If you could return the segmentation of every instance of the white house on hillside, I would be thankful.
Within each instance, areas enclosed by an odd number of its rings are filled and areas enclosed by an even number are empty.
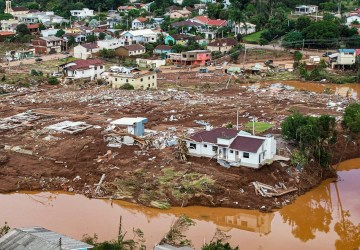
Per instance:
[[[346,24],[349,25],[350,25],[354,22],[358,22],[360,25],[360,16],[356,15],[352,15],[354,16],[350,16],[346,17]]]
[[[62,65],[64,69],[64,71],[68,79],[75,79],[88,78],[92,80],[101,78],[101,75],[105,70],[104,62],[99,59],[89,59],[85,60],[79,59],[81,60],[76,60],[72,62]]]
[[[97,52],[100,50],[98,45],[95,43],[87,43],[85,44],[80,44],[74,47],[74,57],[77,58],[86,60],[87,59],[92,57],[92,54]]]
[[[87,8],[83,8],[82,10],[70,10],[71,16],[75,17],[79,17],[77,18],[81,19],[94,16],[94,10],[91,10]]]
[[[125,45],[125,39],[121,38],[119,39],[115,39],[101,40],[97,41],[97,45],[98,45],[100,49],[116,49],[120,47]]]
[[[265,137],[255,136],[243,131],[238,131],[233,129],[219,128],[211,130],[207,130],[199,132],[193,135],[186,140],[186,144],[189,152],[189,155],[203,157],[216,158],[220,162],[225,162],[231,166],[244,166],[254,168],[259,168],[264,165],[271,162],[276,153],[276,142],[273,136],[270,135]]]
[[[153,43],[157,42],[157,39],[158,33],[155,32],[150,29],[142,29],[144,30],[125,31],[122,34],[121,32],[121,37],[125,39],[126,44],[141,43]]]
[[[139,17],[135,19],[132,22],[132,29],[144,29],[146,25],[146,23],[148,20],[148,18],[143,17]]]

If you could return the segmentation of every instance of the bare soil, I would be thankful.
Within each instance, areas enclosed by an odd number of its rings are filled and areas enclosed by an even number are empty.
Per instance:
[[[279,140],[278,148],[281,155],[288,156],[287,148],[292,147],[280,139],[280,124],[290,111],[296,109],[303,113],[312,115],[329,114],[336,116],[342,116],[336,107],[344,107],[352,100],[333,95],[311,93],[304,91],[289,91],[251,85],[240,85],[232,84],[225,90],[226,75],[213,76],[207,81],[186,73],[182,74],[175,84],[176,74],[166,73],[159,76],[165,79],[160,81],[161,90],[151,91],[135,91],[113,90],[105,86],[70,85],[66,86],[40,86],[0,96],[0,117],[4,118],[30,110],[46,115],[43,119],[9,130],[0,130],[0,192],[5,193],[24,190],[63,190],[93,196],[93,192],[102,175],[106,176],[99,196],[118,198],[119,191],[114,184],[114,180],[121,182],[127,190],[123,190],[123,199],[150,206],[152,201],[166,202],[173,206],[203,205],[268,210],[281,207],[329,177],[334,177],[334,172],[322,170],[311,166],[306,167],[300,172],[290,165],[283,167],[277,162],[257,170],[242,167],[226,169],[220,166],[213,160],[205,158],[189,157],[186,163],[175,158],[175,146],[158,149],[153,147],[141,149],[137,146],[123,146],[119,148],[109,148],[104,140],[105,130],[109,124],[109,120],[124,117],[146,117],[150,120],[146,125],[147,129],[164,132],[181,137],[190,129],[199,130],[204,129],[194,120],[204,120],[216,127],[229,123],[236,124],[236,110],[240,111],[240,125],[250,121],[251,116],[257,117],[259,121],[269,122],[275,126],[265,133],[274,133]],[[164,170],[171,168],[178,173],[207,177],[215,183],[184,198],[179,199],[165,182],[159,186],[159,179],[164,178]],[[282,182],[288,187],[297,187],[299,191],[276,198],[264,198],[256,195],[252,184],[254,180],[270,185],[274,185]],[[45,131],[45,127],[65,120],[82,121],[102,128],[91,128],[76,135]],[[349,143],[348,148],[342,159],[359,157],[360,153],[359,141]],[[345,140],[341,134],[338,143],[334,149],[334,163],[340,159]],[[17,146],[31,151],[32,155],[6,150],[4,146],[11,147]],[[173,188],[183,180],[181,176],[171,178],[170,182],[174,182]],[[332,108],[326,104],[331,101],[339,104]],[[171,114],[177,120],[170,120]]]

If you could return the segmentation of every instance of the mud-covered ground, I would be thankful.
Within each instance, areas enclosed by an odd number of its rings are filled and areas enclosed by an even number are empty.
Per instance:
[[[285,205],[304,192],[319,184],[323,178],[331,177],[329,173],[310,167],[298,172],[288,162],[286,167],[277,162],[257,170],[242,167],[226,169],[218,165],[215,160],[204,158],[189,157],[185,163],[175,158],[176,147],[157,148],[153,147],[123,146],[119,148],[109,148],[104,140],[104,135],[112,131],[106,131],[111,119],[117,119],[123,117],[146,117],[150,120],[146,125],[146,129],[162,132],[162,136],[179,136],[188,135],[189,129],[197,131],[203,129],[195,120],[205,120],[215,127],[230,123],[236,124],[236,111],[240,113],[240,128],[254,116],[260,121],[272,123],[273,127],[269,132],[277,135],[279,154],[289,156],[287,148],[292,148],[280,139],[280,125],[284,118],[290,114],[290,110],[298,110],[303,113],[312,115],[329,114],[340,117],[343,109],[351,100],[338,96],[252,85],[240,86],[233,84],[226,90],[223,83],[204,88],[184,91],[176,89],[168,89],[168,85],[160,86],[160,90],[152,91],[135,91],[113,90],[105,86],[77,86],[37,87],[0,96],[0,117],[4,118],[30,110],[44,115],[42,119],[32,122],[27,122],[16,128],[7,130],[0,130],[0,193],[22,190],[63,190],[80,193],[90,196],[102,196],[123,199],[150,206],[160,206],[168,204],[172,206],[202,205],[246,208],[267,210]],[[282,181],[288,188],[297,187],[298,191],[276,198],[264,198],[256,195],[252,184],[254,180],[270,185],[275,185]],[[44,130],[45,127],[65,120],[86,122],[94,127],[75,135]],[[343,160],[360,156],[360,150],[357,143],[351,142]],[[340,135],[339,143],[334,150],[334,163],[340,158],[345,139]],[[94,191],[103,173],[105,178],[96,195]],[[22,149],[15,152],[14,147]],[[200,78],[199,85],[204,84]]]

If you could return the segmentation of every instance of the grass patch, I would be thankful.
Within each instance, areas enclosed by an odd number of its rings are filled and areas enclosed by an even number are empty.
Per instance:
[[[261,34],[267,30],[262,30],[245,36],[243,37],[243,41],[250,43],[258,44],[260,39]]]
[[[255,132],[257,133],[261,133],[266,131],[270,129],[273,125],[269,123],[263,122],[255,122]],[[250,132],[252,132],[253,128],[253,122],[249,122],[245,124],[244,125],[245,129]]]

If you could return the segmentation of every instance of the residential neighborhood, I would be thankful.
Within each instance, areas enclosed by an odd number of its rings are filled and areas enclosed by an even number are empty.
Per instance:
[[[282,0],[173,0],[75,1],[53,0],[44,1],[0,0],[0,250],[95,249],[163,250],[315,249],[359,249],[360,215],[356,190],[360,188],[360,84],[360,2],[355,0]]]

